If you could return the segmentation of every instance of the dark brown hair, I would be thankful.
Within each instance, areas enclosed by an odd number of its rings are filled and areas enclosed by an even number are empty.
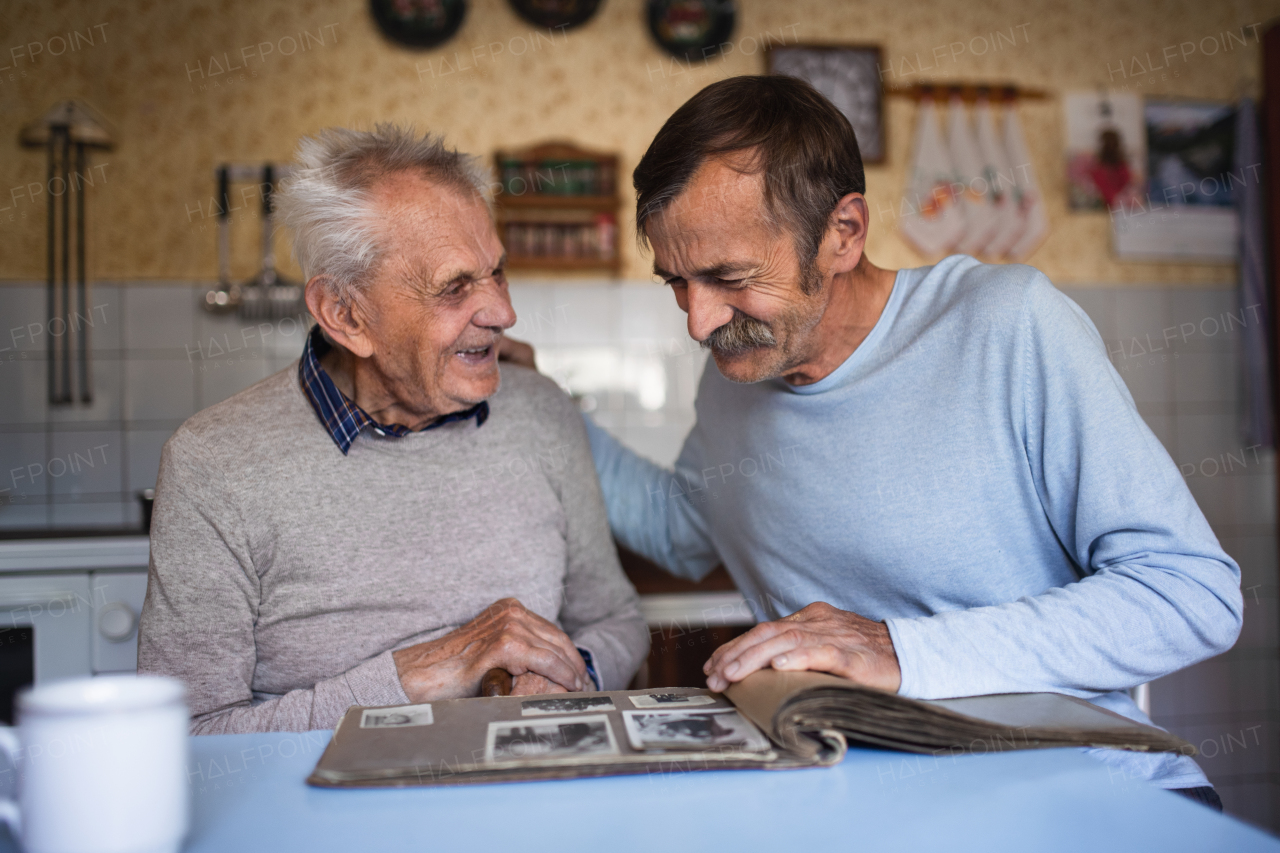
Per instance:
[[[633,173],[633,184],[637,192],[637,230],[642,243],[647,241],[646,225],[684,191],[697,170],[709,158],[736,152],[752,152],[748,172],[763,174],[763,192],[767,215],[785,225],[795,240],[806,290],[817,285],[810,274],[832,211],[847,193],[865,193],[864,169],[854,131],[843,114],[808,83],[792,76],[738,76],[709,85],[680,107],[661,128]]]

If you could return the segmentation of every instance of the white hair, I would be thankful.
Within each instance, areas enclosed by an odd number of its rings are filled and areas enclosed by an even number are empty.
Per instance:
[[[307,279],[323,275],[333,295],[348,302],[367,284],[368,277],[381,261],[377,217],[369,190],[378,179],[397,172],[415,173],[491,202],[490,175],[473,156],[448,148],[441,137],[428,134],[418,137],[413,127],[379,123],[372,132],[330,127],[300,141],[297,152],[297,162],[276,198],[281,221],[293,234],[293,253]]]

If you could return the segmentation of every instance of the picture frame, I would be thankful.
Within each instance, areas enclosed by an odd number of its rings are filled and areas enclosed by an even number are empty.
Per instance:
[[[853,126],[864,165],[884,164],[887,158],[887,146],[884,116],[884,94],[880,74],[882,51],[879,45],[868,44],[827,45],[823,44],[798,44],[778,46],[771,45],[767,52],[767,73],[793,76],[808,82],[837,106]]]

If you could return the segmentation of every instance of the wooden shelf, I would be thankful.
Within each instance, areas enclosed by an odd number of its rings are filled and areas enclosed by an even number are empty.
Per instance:
[[[511,269],[574,270],[602,270],[612,272],[617,272],[619,265],[618,260],[614,259],[532,256],[521,256],[509,255],[507,259],[507,267]]]
[[[617,194],[617,155],[590,151],[567,142],[555,141],[516,150],[501,150],[495,153],[495,165],[503,183],[495,198],[495,217],[508,252],[508,265],[511,269],[572,272],[591,271],[617,276],[621,272],[617,224],[621,201]],[[610,193],[606,195],[584,195],[520,192],[521,188],[545,188],[545,181],[554,187]],[[594,253],[590,256],[525,254],[549,249],[553,246]],[[604,248],[613,257],[601,258],[596,255]]]
[[[620,208],[620,200],[615,196],[564,196],[531,194],[525,195],[514,195],[499,193],[495,200],[500,212],[504,208],[587,209],[611,212]]]

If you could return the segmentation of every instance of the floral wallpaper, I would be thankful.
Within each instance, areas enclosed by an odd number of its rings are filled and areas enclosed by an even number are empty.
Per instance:
[[[88,202],[90,275],[97,280],[209,280],[216,275],[213,168],[218,162],[288,161],[299,137],[330,125],[364,126],[394,120],[445,133],[456,146],[490,159],[495,149],[557,138],[621,153],[624,192],[629,193],[629,173],[666,117],[703,85],[727,76],[763,72],[765,43],[879,43],[885,82],[1010,81],[1055,92],[1111,86],[1165,97],[1228,98],[1257,93],[1261,26],[1277,7],[1267,2],[984,0],[838,0],[741,0],[733,40],[700,63],[675,63],[649,39],[640,0],[608,0],[591,22],[570,31],[538,29],[517,16],[503,0],[474,0],[457,36],[441,47],[423,52],[395,46],[379,34],[362,0],[134,0],[127,2],[8,0],[0,17],[0,110],[9,131],[0,147],[0,280],[40,280],[44,274],[44,152],[18,146],[18,129],[64,97],[83,99],[112,123],[117,147],[93,154]],[[1232,265],[1121,263],[1112,256],[1107,215],[1068,213],[1064,193],[1061,103],[1051,99],[1021,105],[1026,136],[1052,217],[1052,235],[1029,261],[1061,283],[1231,283]],[[888,162],[867,170],[873,217],[869,256],[889,268],[928,263],[899,237],[890,211],[903,191],[915,109],[905,98],[887,103]],[[234,274],[246,278],[258,265],[257,203],[247,185],[234,216]],[[625,276],[646,279],[649,262],[629,239],[632,220],[624,198]]]

